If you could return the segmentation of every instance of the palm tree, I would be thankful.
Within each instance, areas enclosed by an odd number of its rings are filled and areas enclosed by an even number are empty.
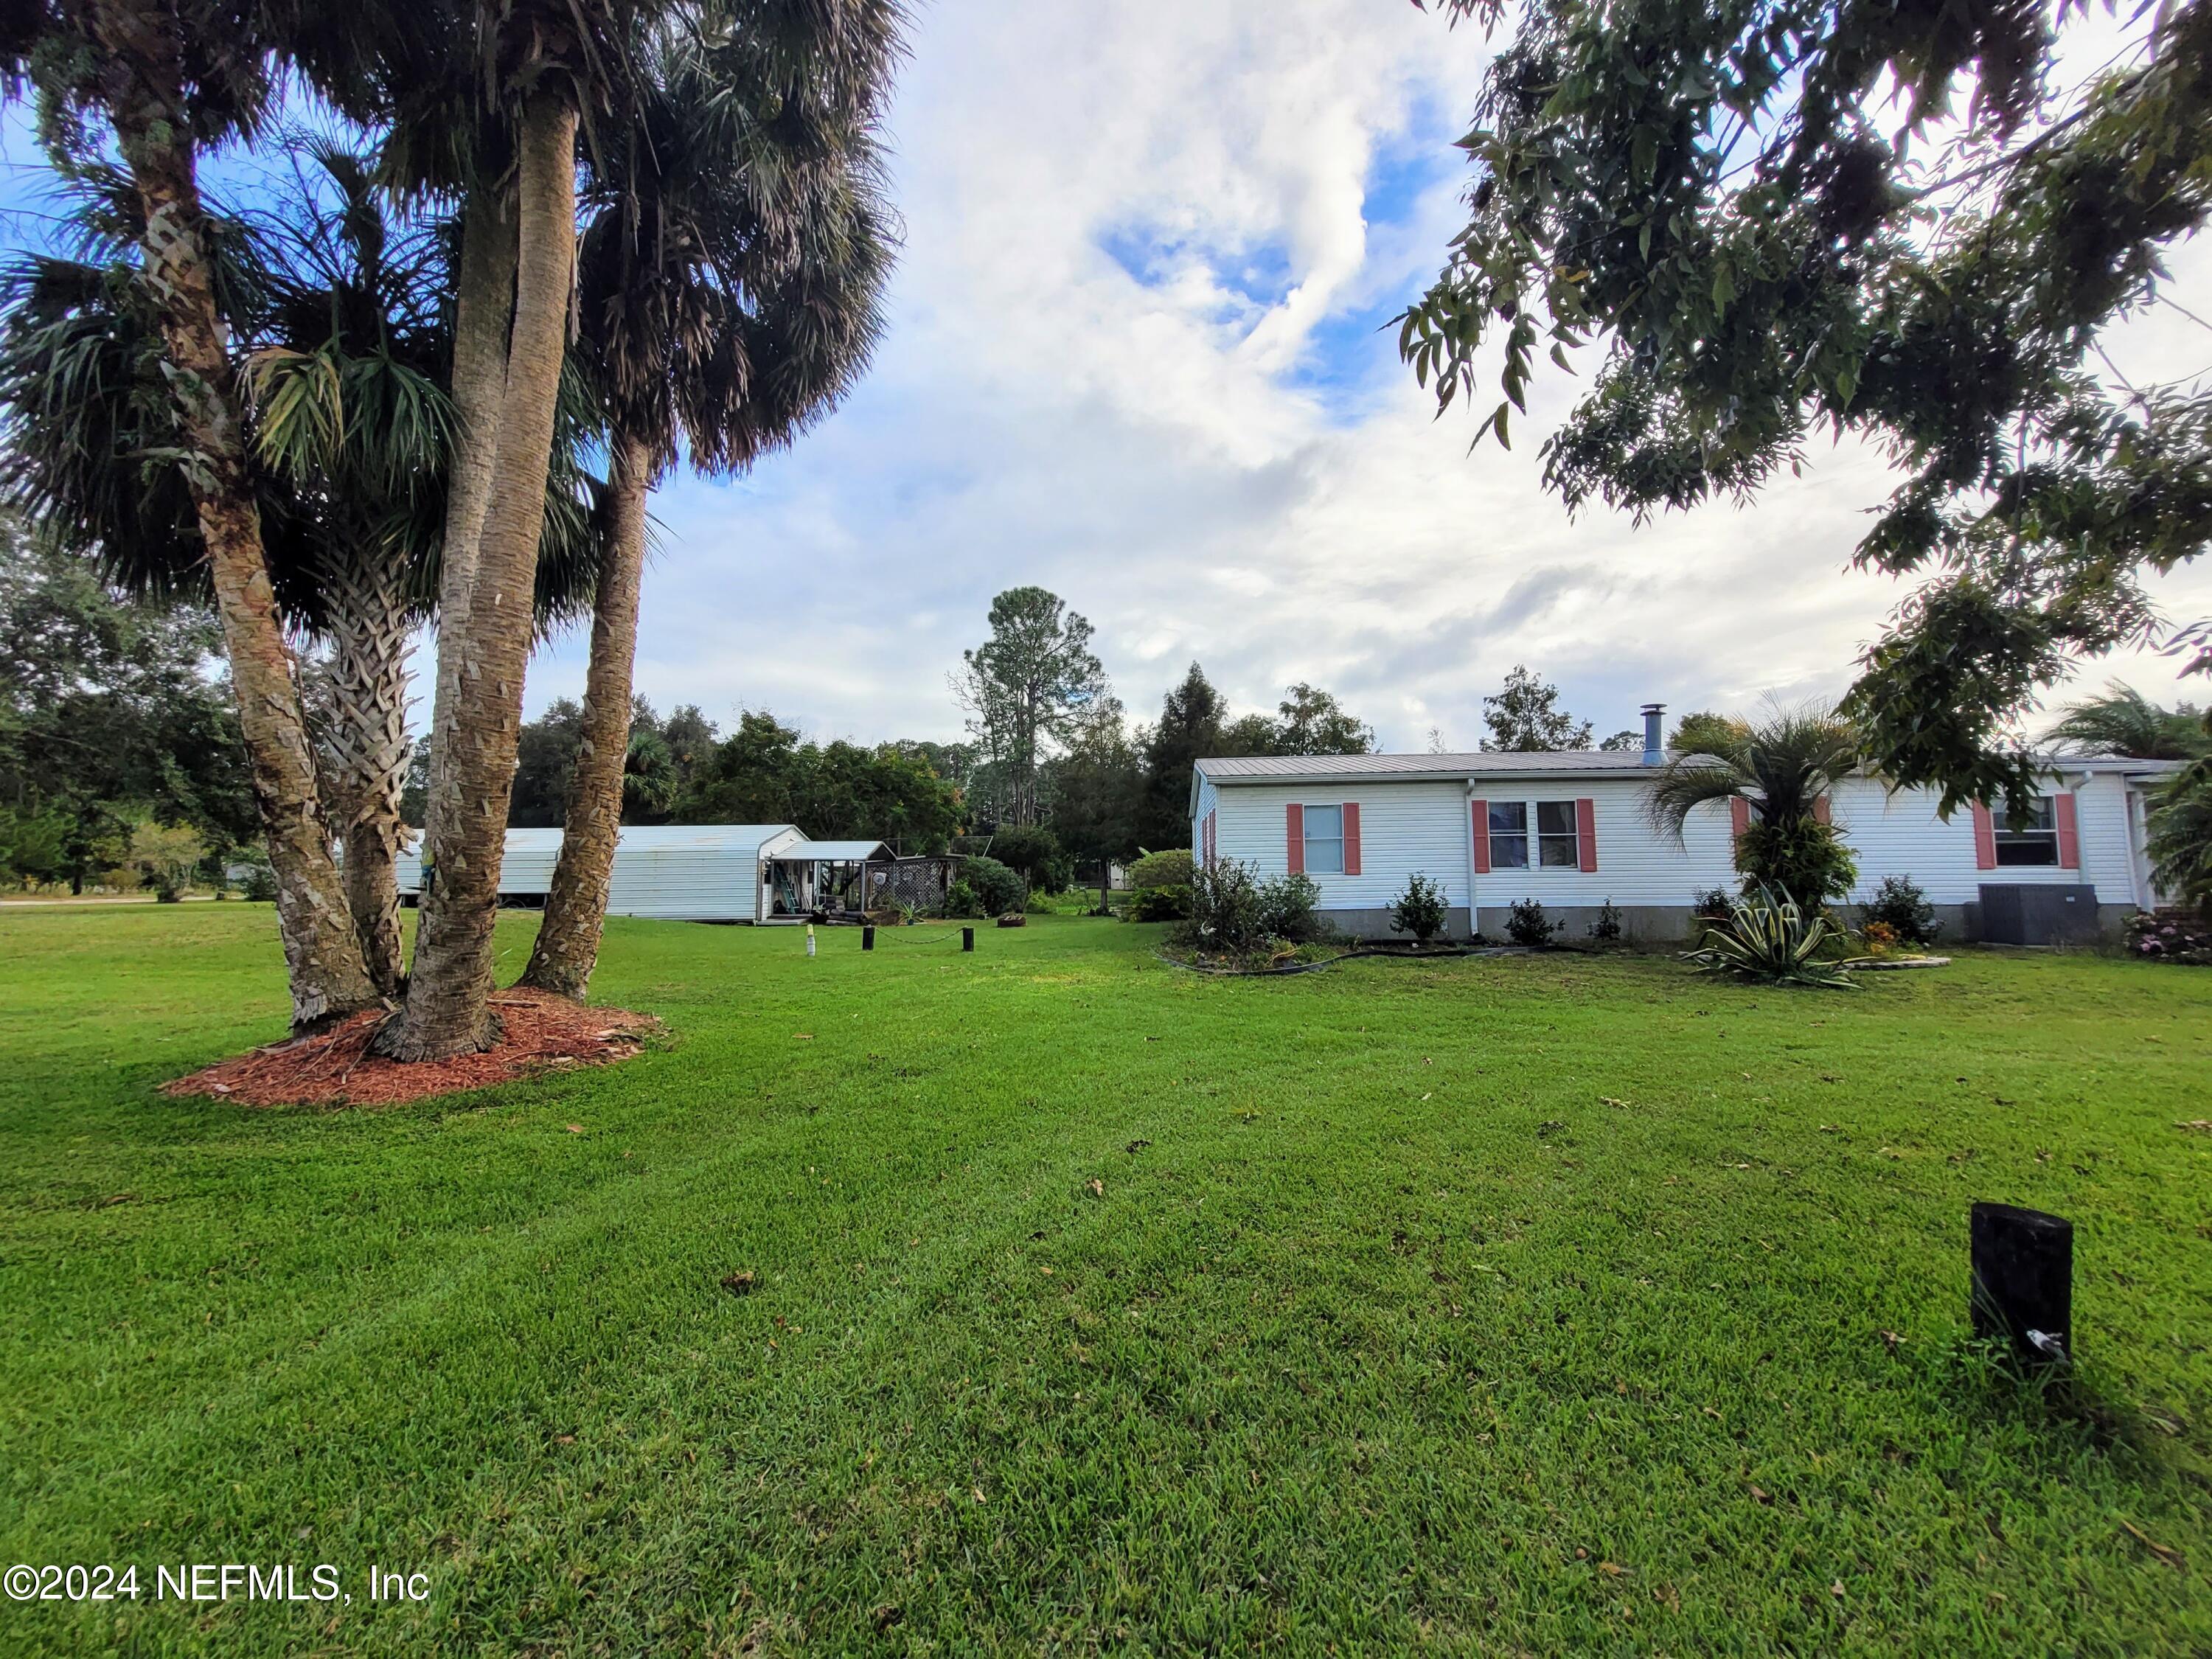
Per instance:
[[[1859,742],[1855,729],[1826,708],[1775,708],[1758,721],[1713,717],[1699,721],[1698,751],[1678,751],[1668,757],[1648,787],[1644,811],[1654,829],[1681,840],[1691,813],[1705,804],[1741,802],[1746,825],[1736,839],[1736,862],[1749,887],[1759,881],[1783,890],[1808,911],[1849,892],[1856,875],[1855,863],[1841,838],[1826,821],[1825,797],[1860,764]]]
[[[113,130],[137,201],[143,260],[169,371],[163,380],[191,465],[184,469],[196,512],[274,874],[295,1027],[311,1026],[378,1000],[349,921],[320,800],[311,745],[269,568],[246,447],[245,412],[214,276],[212,244],[198,179],[198,147],[252,132],[271,100],[271,43],[252,35],[259,17],[247,9],[179,0],[52,1],[10,8],[0,42],[8,87],[32,82],[63,111],[104,113]],[[67,152],[57,159],[73,167],[87,158]]]
[[[2063,752],[2154,759],[2191,760],[2212,751],[2212,732],[2197,709],[2185,703],[2171,711],[2158,706],[2133,688],[2115,681],[2101,695],[2069,707],[2046,735]]]
[[[500,191],[479,167],[464,220],[464,292],[492,302],[507,234],[514,236],[512,303],[506,309],[502,352],[496,302],[476,307],[463,332],[468,344],[453,383],[475,467],[494,455],[478,529],[456,526],[457,560],[441,594],[439,707],[434,710],[425,852],[438,873],[422,899],[415,957],[402,1015],[379,1035],[379,1050],[403,1060],[436,1059],[490,1047],[500,1030],[489,1002],[493,971],[491,939],[521,715],[524,674],[533,636],[531,602],[574,285],[579,121],[587,109],[618,131],[626,125],[636,50],[655,8],[641,0],[526,0],[483,15],[477,58],[491,95],[483,118],[513,123],[512,191]],[[416,116],[450,121],[453,111],[432,108]],[[502,246],[471,245],[478,237],[501,239]]]
[[[702,470],[734,470],[791,440],[834,404],[862,369],[880,328],[878,299],[890,257],[890,216],[882,201],[874,126],[897,46],[898,9],[892,0],[854,0],[829,8],[775,0],[748,31],[715,37],[664,36],[637,125],[604,155],[587,197],[594,210],[584,235],[580,260],[584,348],[607,404],[612,466],[580,749],[558,861],[524,983],[580,999],[596,963],[623,799],[647,495],[654,478],[674,462],[680,437]]]
[[[399,785],[407,758],[405,646],[435,589],[453,428],[446,393],[444,228],[432,221],[397,227],[384,212],[366,157],[307,139],[296,185],[277,210],[246,221],[211,215],[216,281],[233,326],[231,348],[257,396],[247,408],[256,501],[280,613],[321,655],[302,653],[321,792],[338,819],[345,898],[371,978],[386,996],[399,991],[402,969],[394,860],[400,837]],[[23,258],[0,276],[0,409],[7,411],[10,495],[50,536],[96,561],[110,580],[139,593],[207,599],[199,526],[179,453],[175,417],[161,388],[161,352],[141,271],[125,255],[135,241],[127,181],[94,172],[74,192],[80,257]],[[538,572],[538,614],[549,627],[590,603],[589,480],[577,461],[592,411],[567,387]]]

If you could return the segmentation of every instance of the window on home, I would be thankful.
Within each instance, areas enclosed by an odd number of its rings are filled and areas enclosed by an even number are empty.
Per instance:
[[[1488,808],[1490,865],[1494,869],[1520,869],[1528,867],[1530,860],[1526,803],[1491,802]]]
[[[1579,868],[1580,861],[1577,836],[1576,802],[1570,800],[1538,802],[1536,809],[1541,866],[1549,868]]]
[[[1995,835],[1996,863],[1999,866],[2055,866],[2059,862],[2055,804],[2051,796],[2038,797],[2032,811],[2025,816],[2008,812],[1998,818]]]
[[[1343,873],[1342,808],[1338,805],[1309,805],[1303,809],[1304,872],[1310,875]]]

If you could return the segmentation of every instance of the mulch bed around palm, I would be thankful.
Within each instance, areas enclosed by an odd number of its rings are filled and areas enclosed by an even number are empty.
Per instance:
[[[202,1096],[251,1105],[383,1106],[471,1090],[580,1066],[608,1064],[635,1056],[661,1028],[653,1018],[618,1009],[583,1006],[556,995],[520,988],[495,994],[491,1005],[502,1021],[503,1037],[493,1049],[442,1060],[403,1064],[368,1054],[368,1044],[388,1015],[382,1010],[365,1010],[325,1031],[256,1049],[166,1084],[162,1092],[173,1096]]]

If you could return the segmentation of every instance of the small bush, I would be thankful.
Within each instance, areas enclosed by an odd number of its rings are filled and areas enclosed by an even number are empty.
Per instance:
[[[1196,869],[1190,891],[1190,917],[1178,931],[1178,940],[1194,949],[1233,957],[1247,957],[1261,951],[1269,942],[1267,900],[1248,863],[1225,860]]]
[[[1516,945],[1534,948],[1547,945],[1555,934],[1564,929],[1565,924],[1549,920],[1540,902],[1530,898],[1516,902],[1510,908],[1506,926],[1507,937]]]
[[[1891,930],[1893,940],[1925,946],[1933,943],[1942,930],[1933,906],[1920,886],[1907,875],[1893,875],[1885,878],[1862,910],[1863,930],[1870,934],[1873,927],[1880,925]]]
[[[963,915],[1003,915],[1021,909],[1025,895],[1025,886],[1020,876],[1006,864],[988,856],[972,856],[962,861],[957,884],[968,885],[979,908],[959,912]]]
[[[1261,885],[1260,891],[1262,912],[1261,924],[1267,935],[1294,944],[1308,944],[1328,935],[1334,929],[1318,913],[1320,889],[1311,878],[1299,872],[1271,878]]]
[[[975,889],[967,881],[956,879],[948,889],[945,906],[945,915],[955,918],[969,918],[983,915],[984,909]]]
[[[1182,921],[1191,916],[1192,889],[1187,884],[1133,889],[1121,913],[1125,920],[1141,922]]]
[[[1701,920],[1722,920],[1731,915],[1734,901],[1726,890],[1717,887],[1695,892],[1691,902],[1693,916]]]
[[[1590,924],[1588,932],[1592,939],[1600,943],[1617,943],[1625,937],[1622,913],[1608,896],[1601,907],[1597,918]]]
[[[1824,913],[1806,911],[1783,891],[1761,885],[1734,905],[1729,918],[1708,927],[1702,947],[1684,956],[1707,971],[1728,972],[1772,982],[1792,982],[1827,988],[1857,989],[1847,973],[1820,955],[1835,939],[1838,932]]]
[[[1127,875],[1132,889],[1140,890],[1169,887],[1189,888],[1194,882],[1194,861],[1190,849],[1175,848],[1146,853],[1131,866]]]
[[[257,860],[252,863],[241,885],[242,896],[247,901],[273,902],[277,896],[277,885],[272,867],[266,861]]]
[[[1425,946],[1445,928],[1448,915],[1444,895],[1441,887],[1421,873],[1410,874],[1406,888],[1389,908],[1392,932],[1413,934],[1418,945]]]
[[[1836,826],[1810,819],[1785,828],[1755,816],[1735,842],[1735,866],[1744,874],[1743,894],[1747,897],[1768,890],[1786,895],[1802,908],[1810,908],[1847,896],[1856,881],[1856,857]]]

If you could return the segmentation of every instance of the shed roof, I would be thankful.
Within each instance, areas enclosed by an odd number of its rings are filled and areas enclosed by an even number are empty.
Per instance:
[[[779,836],[799,834],[795,825],[785,824],[702,824],[691,825],[623,826],[618,830],[617,852],[644,852],[680,848],[751,853]],[[558,852],[564,831],[559,827],[510,828],[506,833],[505,846],[507,853]]]
[[[802,840],[775,848],[770,856],[779,861],[860,861],[895,857],[887,844],[879,841],[855,840],[822,841]]]

